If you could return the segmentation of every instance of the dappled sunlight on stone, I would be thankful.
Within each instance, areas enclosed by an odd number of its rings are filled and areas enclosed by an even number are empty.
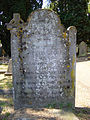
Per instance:
[[[11,36],[11,45],[13,69],[13,73],[14,93],[14,105],[15,109],[18,109],[22,107],[44,107],[50,103],[56,102],[58,106],[58,104],[64,102],[64,103],[71,102],[72,106],[74,107],[75,98],[74,93],[75,84],[74,86],[75,76],[76,54],[76,35],[77,31],[75,27],[71,26],[66,30],[62,24],[58,16],[54,11],[47,9],[38,9],[30,14],[28,17],[27,23],[23,23],[25,22],[20,18],[20,14],[18,13],[13,14],[13,18],[7,25],[7,29],[10,30]]]
[[[37,120],[79,120],[72,112],[68,111],[66,111],[58,109],[45,109],[47,108],[38,109],[24,108],[18,110],[14,113],[13,117],[14,119],[18,118],[22,118],[25,119],[23,118],[31,119],[34,120],[32,119]]]

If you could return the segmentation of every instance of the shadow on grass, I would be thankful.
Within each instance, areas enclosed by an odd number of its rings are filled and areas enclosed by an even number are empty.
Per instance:
[[[0,107],[9,107],[13,106],[13,102],[7,101],[0,101]]]
[[[90,120],[90,108],[82,107],[77,107],[73,108],[62,108],[63,111],[67,112],[71,112],[76,116],[78,116],[76,117],[80,120]]]
[[[13,101],[11,95],[0,95],[0,106],[2,109],[2,114],[0,114],[0,120],[8,120],[9,115],[13,113],[9,112],[11,111],[12,108],[13,110]]]
[[[20,119],[21,120],[21,118],[23,118],[23,120],[25,119],[25,120],[57,120],[57,118],[55,116],[53,116],[47,113],[45,110],[45,108],[38,108],[38,109],[30,108],[30,109],[29,108],[21,108],[21,109],[15,111],[14,114],[12,114],[9,116],[8,120],[14,119],[13,120],[15,119],[15,120],[19,120]],[[62,120],[62,119],[59,119],[59,120]],[[27,119],[26,119],[27,118]]]
[[[30,107],[30,111],[29,111],[24,108],[17,110],[15,113],[10,115],[8,120],[11,120],[13,118],[19,118],[17,119],[24,118],[22,119],[27,118],[29,118],[26,120],[39,120],[37,119],[44,120],[65,120],[67,119],[66,118],[64,119],[60,116],[67,116],[68,117],[69,113],[70,114],[69,118],[70,116],[72,120],[75,120],[73,118],[75,117],[71,116],[71,112],[72,113],[78,118],[78,120],[80,119],[81,120],[90,120],[89,117],[90,119],[89,109],[90,111],[90,109],[86,108],[81,108],[69,109],[65,108],[61,110],[63,112],[59,112],[60,109],[56,109],[56,112],[55,110],[53,114],[52,109],[48,109],[49,112],[45,111],[45,108],[33,109],[35,108],[31,109]],[[49,110],[51,110],[51,114],[50,111]],[[69,120],[70,119],[67,118],[68,120]],[[25,112],[26,111],[28,112]]]
[[[2,78],[4,79],[0,79],[0,82],[6,81],[8,79],[6,78]]]
[[[5,89],[0,89],[0,95],[12,95],[13,94],[12,89],[4,90]]]
[[[82,107],[75,107],[75,110],[74,108],[73,112],[80,120],[90,120],[90,108]]]
[[[13,85],[12,84],[12,78],[10,77],[5,77],[7,78],[0,79],[0,88],[5,89],[11,89]]]
[[[39,120],[37,119],[44,120],[65,120],[59,117],[61,116],[68,116],[70,113],[70,115],[74,114],[78,119],[83,120],[90,120],[89,117],[90,119],[90,108],[81,108],[75,107],[74,109],[70,106],[60,108],[58,108],[54,106],[53,108],[49,107],[51,108],[29,108],[31,109],[27,108],[23,108],[16,110],[13,114],[11,113],[6,112],[3,116],[0,116],[4,119],[0,119],[1,120],[12,120],[12,119],[14,120],[14,118],[18,118],[17,120],[21,118],[29,118],[26,120]],[[4,102],[3,105],[1,102],[2,106],[7,106],[11,103],[8,104],[8,102]],[[58,114],[59,116],[58,118],[57,116]],[[13,104],[12,105],[13,107]],[[57,110],[54,110],[55,109]]]
[[[82,55],[82,57],[78,57],[76,58],[76,62],[83,62],[90,61],[90,56],[83,57]]]
[[[73,108],[71,103],[67,103],[66,105],[64,104],[60,104],[58,108],[54,105],[56,104],[50,105],[49,104],[48,108],[56,108],[61,110],[65,112],[61,112],[61,114],[63,114],[72,113],[76,116],[81,120],[90,120],[90,108],[86,107],[77,107]]]

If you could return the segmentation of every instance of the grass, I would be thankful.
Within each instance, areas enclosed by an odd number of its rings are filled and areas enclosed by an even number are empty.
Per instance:
[[[11,95],[0,95],[0,105],[3,109],[2,113],[0,117],[0,120],[7,120],[9,115],[10,115],[13,110],[13,100]],[[4,76],[4,74],[0,74],[0,89],[5,90],[7,90],[12,88],[12,76]],[[5,65],[1,64],[0,66],[0,70],[7,70],[8,66],[9,65]]]
[[[56,104],[47,104],[49,105],[45,107],[51,109],[55,108]]]
[[[2,113],[0,117],[0,120],[8,120],[8,118],[10,115],[11,114],[14,112],[13,109],[13,101],[12,96],[8,95],[0,95],[0,105],[3,109]],[[11,89],[12,87],[12,77],[5,77],[2,73],[0,76],[0,89]],[[72,108],[72,112],[80,119],[78,120],[89,120],[90,116],[88,113],[88,110],[84,110],[84,108],[82,111],[82,109],[78,111],[77,110],[73,110]],[[52,103],[54,104],[48,104],[47,108],[54,109],[52,108],[56,108],[56,103]],[[8,66],[6,65],[0,65],[0,69],[6,70]],[[70,104],[69,102],[67,105],[68,110],[71,110],[72,106],[71,102]],[[65,104],[61,103],[59,105],[59,109],[63,109],[64,105]]]
[[[90,108],[83,108],[85,109],[81,108],[79,109],[81,110],[77,110],[77,109],[73,111],[75,115],[80,119],[78,120],[90,120]]]
[[[72,105],[69,101],[67,104],[61,103],[59,105],[59,109],[69,112],[67,111],[70,111],[75,114],[78,118],[80,120],[90,120],[90,108],[82,108],[78,109],[78,108],[73,109],[72,106]],[[57,108],[56,105],[57,107],[56,103],[52,103],[54,104],[48,104],[48,106],[46,108],[52,109]]]
[[[12,88],[12,77],[11,76],[4,77],[4,75],[2,76],[2,75],[0,75],[0,87],[1,89],[11,89]],[[4,78],[3,77],[4,77]]]
[[[0,64],[0,70],[7,70],[8,66],[9,65]]]
[[[0,95],[0,105],[3,109],[2,113],[0,117],[0,120],[7,120],[9,116],[13,111],[13,101],[12,96],[4,95]]]

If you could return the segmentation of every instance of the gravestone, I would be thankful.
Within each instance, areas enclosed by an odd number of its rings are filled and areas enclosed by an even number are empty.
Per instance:
[[[45,9],[41,9],[32,13],[28,18],[27,22],[25,24],[23,21],[20,17],[20,14],[16,13],[13,16],[13,18],[7,26],[8,30],[10,30],[11,34],[11,48],[13,71],[12,69],[13,74],[14,94],[14,105],[15,109],[17,109],[23,107],[43,107],[49,105],[47,104],[59,103],[59,104],[63,102],[64,103],[71,102],[74,106],[75,98],[74,94],[75,90],[75,79],[76,49],[76,28],[72,26],[70,27],[65,31],[65,30],[58,16],[53,11]]]
[[[78,49],[78,45],[76,45],[76,54],[78,54],[79,50]]]
[[[0,42],[0,58],[2,55],[2,44]]]
[[[79,45],[79,56],[87,56],[87,45],[83,40]]]
[[[4,75],[7,76],[11,76],[12,74],[12,59],[10,59],[9,62],[7,72],[6,71]]]

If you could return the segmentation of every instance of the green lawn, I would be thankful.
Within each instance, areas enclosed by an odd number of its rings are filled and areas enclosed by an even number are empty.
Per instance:
[[[0,94],[0,105],[3,109],[2,113],[0,117],[0,120],[7,120],[8,116],[13,112],[13,100],[11,95],[7,95],[6,93],[6,95]],[[7,90],[12,88],[12,76],[4,76],[4,74],[0,74],[0,89],[3,90]],[[8,66],[9,65],[5,65],[1,64],[0,66],[0,70],[7,70]]]

